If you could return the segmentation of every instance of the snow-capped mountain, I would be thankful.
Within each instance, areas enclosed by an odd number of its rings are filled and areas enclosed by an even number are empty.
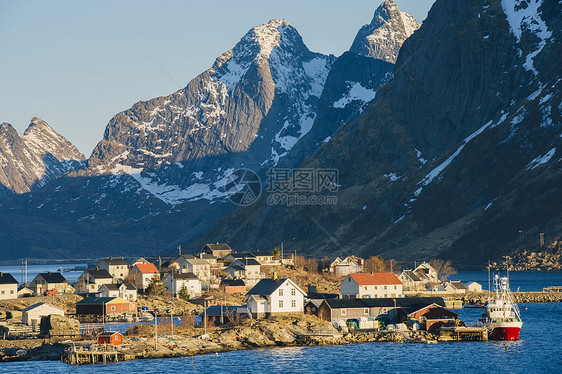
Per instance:
[[[81,166],[85,158],[67,139],[57,133],[45,122],[38,118],[33,118],[29,126],[21,136],[9,123],[1,123],[0,128],[0,187],[4,192],[0,191],[0,195],[11,193],[23,193],[28,192],[35,188],[43,186],[48,182]]]
[[[481,0],[475,1],[437,0],[424,23],[403,45],[396,62],[393,79],[377,91],[376,97],[358,120],[343,126],[302,166],[307,168],[338,169],[340,178],[336,205],[271,207],[264,202],[237,212],[205,237],[256,248],[267,247],[269,243],[284,241],[286,246],[321,255],[342,253],[346,251],[414,261],[436,257],[452,258],[464,264],[480,264],[538,241],[540,231],[553,238],[562,231],[561,194],[562,105],[562,71],[561,58],[562,2],[546,0]],[[234,231],[233,221],[245,223]]]
[[[400,49],[405,40],[411,36],[420,26],[415,19],[411,15],[401,11],[397,6],[393,0],[386,0],[376,9],[371,23],[363,26],[358,33],[350,49],[350,52],[360,55],[395,63]]]
[[[172,205],[203,198],[209,200],[224,197],[224,191],[220,190],[232,170],[241,167],[257,170],[276,165],[312,128],[316,114],[316,107],[332,64],[335,58],[309,51],[294,27],[284,20],[275,19],[249,31],[233,49],[218,57],[212,67],[191,81],[187,87],[168,96],[137,103],[130,109],[116,115],[108,125],[102,141],[98,144],[89,160],[87,173],[91,175],[124,173],[133,176],[143,188],[165,202]]]

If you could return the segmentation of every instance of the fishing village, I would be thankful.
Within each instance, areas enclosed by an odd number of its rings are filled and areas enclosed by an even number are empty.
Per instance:
[[[72,364],[90,364],[152,358],[185,357],[253,348],[350,344],[367,342],[434,343],[451,341],[518,340],[521,322],[516,303],[525,302],[562,302],[562,290],[555,285],[540,292],[510,292],[507,278],[492,278],[497,287],[496,293],[487,291],[490,285],[452,280],[455,272],[450,262],[434,260],[417,264],[411,269],[401,269],[396,262],[376,257],[365,259],[354,256],[320,259],[293,255],[287,256],[277,248],[270,252],[235,252],[226,244],[207,244],[197,254],[182,254],[180,249],[176,258],[151,262],[144,258],[131,259],[112,257],[100,259],[83,270],[77,281],[71,284],[61,272],[40,273],[28,282],[19,284],[11,274],[0,273],[0,361],[59,360]],[[488,316],[477,323],[462,321],[459,315],[462,308],[483,308],[501,303],[501,307],[484,311]],[[495,336],[500,330],[498,322],[516,325],[516,335]],[[502,315],[494,315],[496,309],[502,310]]]

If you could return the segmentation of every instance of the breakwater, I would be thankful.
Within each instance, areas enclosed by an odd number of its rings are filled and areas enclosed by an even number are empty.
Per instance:
[[[562,292],[513,292],[512,294],[513,298],[516,303],[541,303],[562,302]],[[464,305],[471,305],[481,303],[485,303],[488,296],[488,292],[484,292],[480,293],[472,293],[464,295],[452,296],[446,296],[447,298],[458,299],[462,300]]]

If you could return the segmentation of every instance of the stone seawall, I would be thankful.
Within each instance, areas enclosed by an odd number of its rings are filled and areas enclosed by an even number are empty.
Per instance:
[[[512,295],[516,303],[541,303],[558,302],[562,302],[562,292],[513,292]],[[483,292],[481,293],[472,293],[465,295],[461,295],[447,296],[447,298],[461,299],[464,305],[469,305],[481,303],[485,303],[488,296],[488,292]]]

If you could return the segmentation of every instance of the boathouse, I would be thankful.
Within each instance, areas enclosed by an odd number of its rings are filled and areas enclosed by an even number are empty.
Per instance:
[[[117,332],[108,331],[104,331],[97,336],[97,340],[98,344],[106,344],[110,345],[115,346],[121,345],[123,337],[121,333]]]

